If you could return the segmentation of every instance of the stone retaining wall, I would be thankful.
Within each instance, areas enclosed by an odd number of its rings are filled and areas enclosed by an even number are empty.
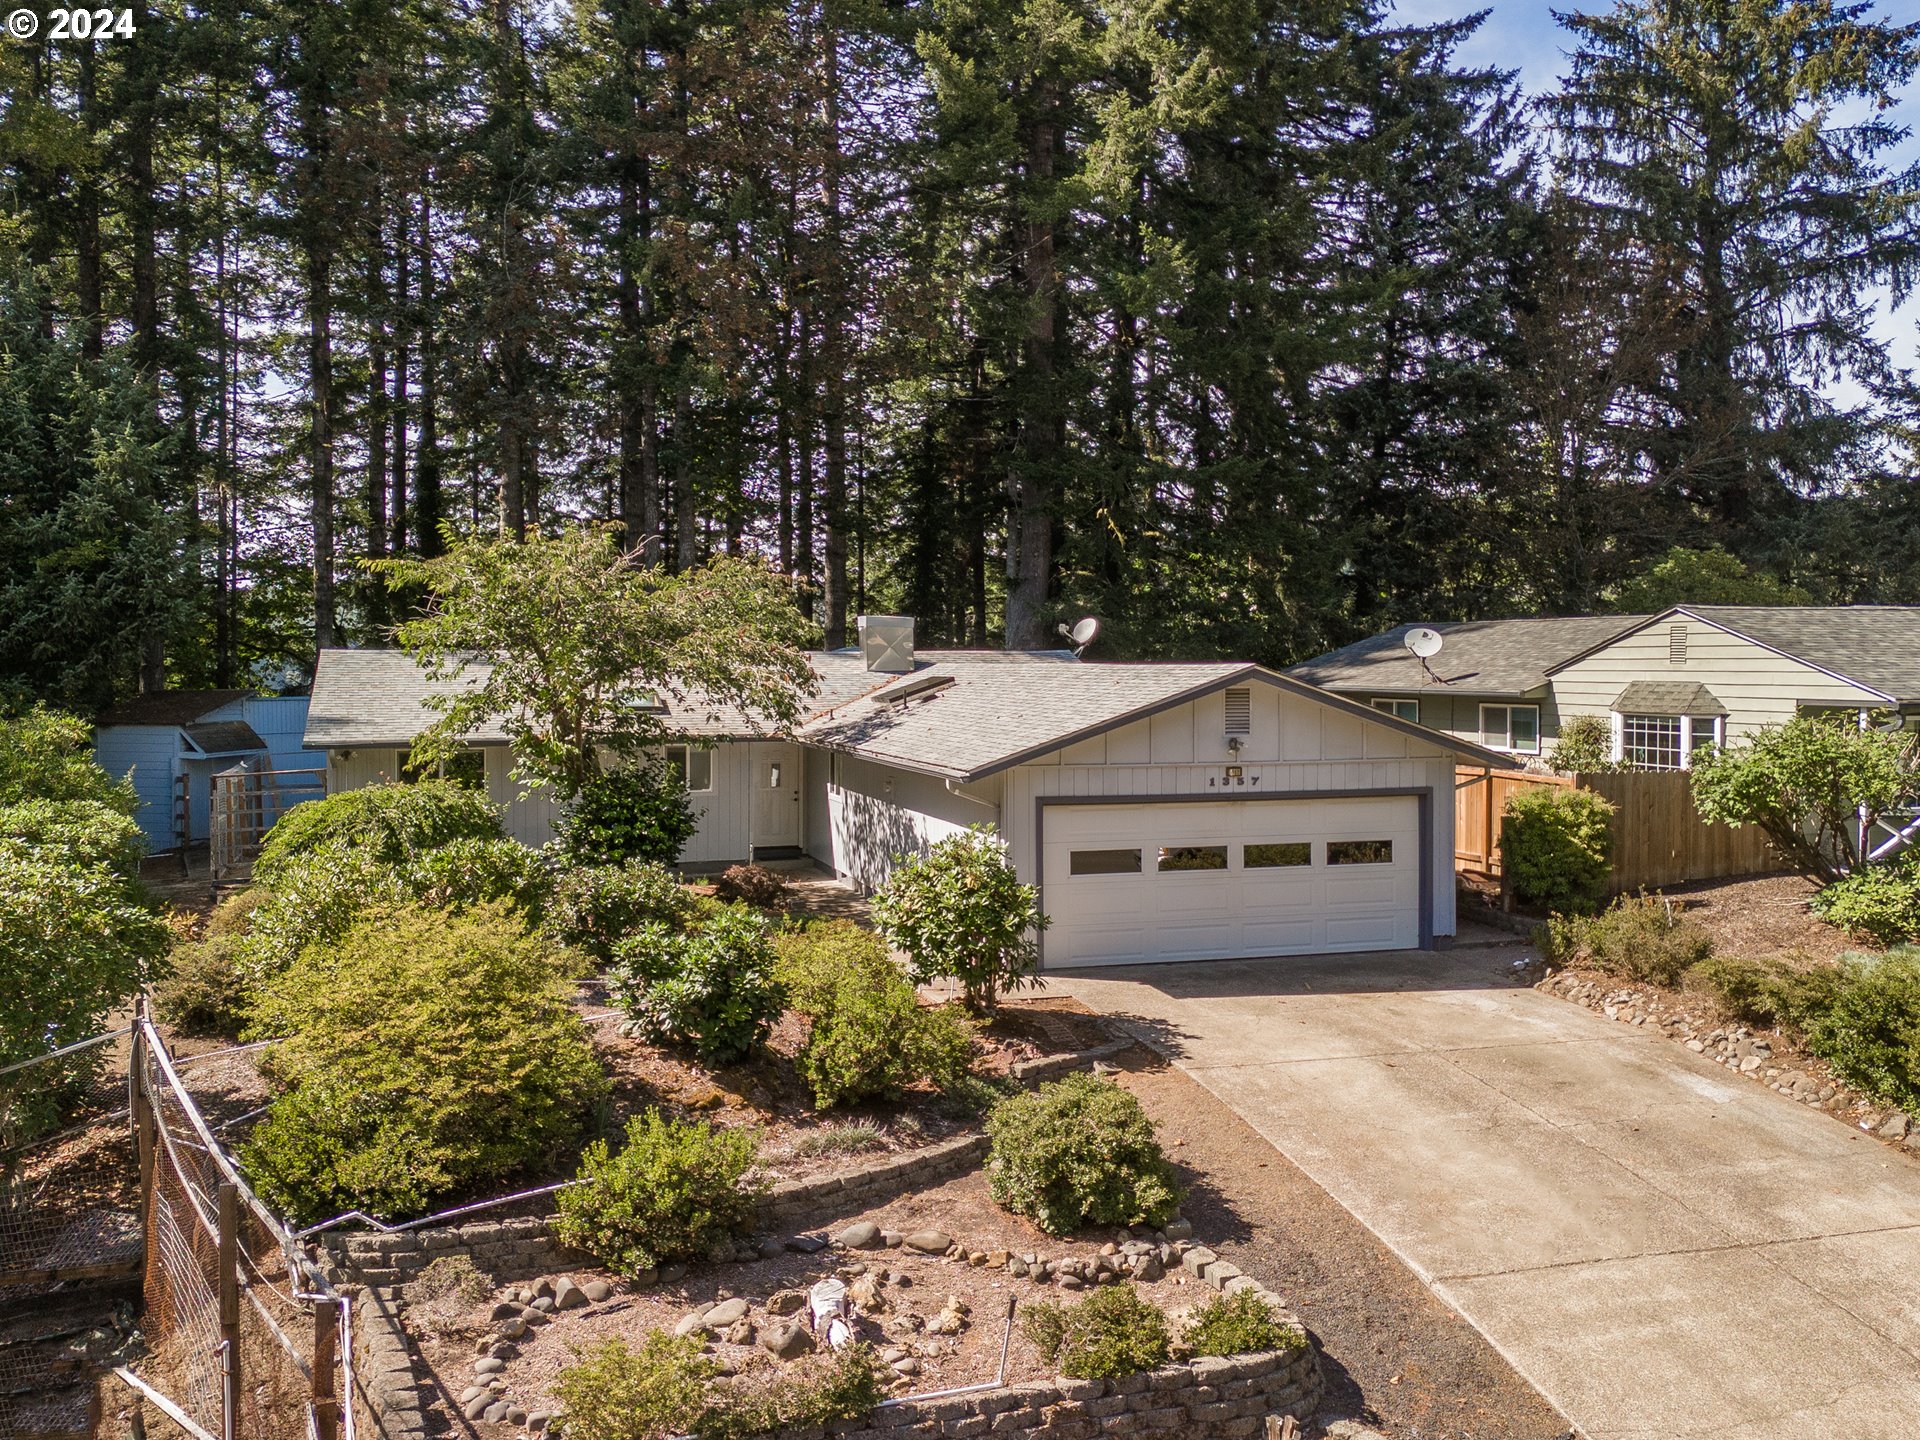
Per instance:
[[[387,1440],[424,1440],[426,1427],[422,1396],[410,1362],[409,1343],[392,1292],[365,1285],[355,1298],[351,1322],[355,1388],[350,1400],[356,1411],[357,1428]]]
[[[344,1233],[328,1235],[324,1241],[341,1277],[379,1286],[408,1283],[435,1260],[448,1256],[462,1256],[500,1283],[591,1264],[590,1259],[555,1239],[550,1214],[417,1230],[393,1234]],[[845,1174],[816,1177],[775,1186],[761,1203],[760,1228],[777,1232],[859,1211],[913,1190],[937,1185],[980,1166],[989,1147],[985,1135],[968,1135],[882,1159]]]

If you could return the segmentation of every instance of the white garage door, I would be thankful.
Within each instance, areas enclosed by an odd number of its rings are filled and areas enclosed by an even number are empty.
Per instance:
[[[1044,824],[1044,908],[1053,921],[1043,940],[1048,968],[1109,964],[1413,948],[1420,940],[1420,854],[1417,798],[1409,796],[1046,807]]]

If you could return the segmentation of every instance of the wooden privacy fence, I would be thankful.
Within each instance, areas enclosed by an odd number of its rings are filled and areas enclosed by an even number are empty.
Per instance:
[[[1701,819],[1692,801],[1689,775],[1679,771],[1632,771],[1580,774],[1570,777],[1460,768],[1456,772],[1456,869],[1501,874],[1498,848],[1500,821],[1508,798],[1522,789],[1544,786],[1588,788],[1615,805],[1612,887],[1618,893],[1701,880],[1762,873],[1780,868],[1780,862],[1758,827],[1735,828]]]

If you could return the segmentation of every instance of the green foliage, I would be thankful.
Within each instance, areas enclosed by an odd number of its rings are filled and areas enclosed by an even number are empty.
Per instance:
[[[1180,1335],[1180,1349],[1196,1356],[1229,1356],[1274,1350],[1294,1350],[1306,1346],[1306,1336],[1299,1328],[1280,1319],[1266,1299],[1254,1291],[1244,1290],[1214,1298],[1197,1308],[1189,1317]]]
[[[1611,757],[1612,743],[1611,726],[1607,719],[1594,715],[1578,715],[1564,719],[1561,724],[1558,741],[1548,757],[1549,766],[1558,773],[1601,773],[1617,768]]]
[[[749,1378],[719,1393],[710,1410],[691,1431],[696,1440],[747,1440],[751,1437],[803,1433],[819,1434],[835,1424],[862,1420],[888,1395],[884,1384],[894,1376],[868,1344],[860,1343],[785,1366],[772,1373]]]
[[[1831,925],[1886,946],[1920,938],[1920,853],[1910,848],[1886,863],[1862,867],[1820,889],[1809,902],[1811,911]]]
[[[93,759],[91,726],[80,717],[38,705],[16,714],[0,714],[0,805],[10,806],[29,801],[94,802],[131,817],[139,806],[129,779],[109,776]]]
[[[872,916],[891,945],[906,953],[915,985],[942,979],[958,979],[970,1007],[992,1006],[999,993],[1037,983],[1038,948],[1033,935],[1049,923],[1039,911],[1036,887],[1020,883],[1005,846],[992,827],[975,827],[937,842],[925,856],[904,856],[872,900]]]
[[[1733,554],[1718,546],[1696,549],[1676,545],[1616,589],[1610,608],[1618,614],[1656,614],[1677,605],[1811,605],[1814,598],[1805,590],[1764,573],[1755,572]]]
[[[1175,1213],[1181,1196],[1175,1175],[1137,1098],[1111,1081],[1078,1073],[1000,1102],[987,1118],[991,1147],[988,1171],[990,1191],[997,1204],[1030,1219],[1048,1234],[1065,1235],[1090,1225],[1161,1225]]]
[[[1750,1024],[1771,1027],[1787,1025],[1804,1028],[1814,1017],[1827,1011],[1850,977],[1846,967],[1810,961],[1802,957],[1793,963],[1777,959],[1753,959],[1714,955],[1695,965],[1687,979],[1710,993],[1730,1018]]]
[[[777,937],[777,976],[793,1009],[811,1020],[809,1034],[797,1062],[820,1108],[896,1097],[911,1085],[924,1080],[946,1089],[969,1071],[972,1049],[972,1027],[950,1009],[921,1007],[914,988],[873,933],[846,921],[816,922]]]
[[[1906,737],[1873,729],[1862,730],[1848,717],[1808,715],[1754,732],[1738,745],[1695,752],[1690,782],[1696,807],[1704,818],[1734,825],[1757,824],[1783,853],[1809,873],[1829,882],[1864,863],[1858,851],[1859,814],[1863,811],[1870,817],[1897,805],[1915,778]]]
[[[425,852],[401,867],[402,883],[409,896],[430,907],[457,910],[492,901],[507,901],[531,924],[537,924],[544,916],[554,888],[553,874],[542,855],[511,839],[461,837]]]
[[[672,1261],[704,1259],[714,1246],[752,1227],[760,1187],[750,1178],[757,1152],[757,1139],[746,1131],[718,1129],[702,1121],[674,1121],[650,1110],[629,1122],[623,1147],[616,1153],[602,1139],[590,1143],[583,1156],[578,1177],[587,1182],[559,1192],[556,1233],[563,1242],[590,1253],[610,1269],[630,1277]]]
[[[592,776],[584,784],[557,824],[560,849],[572,864],[584,866],[614,866],[633,863],[673,866],[698,826],[682,777],[658,760]]]
[[[703,1354],[698,1339],[651,1330],[636,1351],[619,1337],[607,1339],[587,1351],[575,1350],[576,1359],[555,1378],[552,1391],[564,1410],[567,1440],[666,1440],[692,1433],[708,1407],[710,1383],[720,1373],[718,1365]]]
[[[146,842],[135,821],[118,809],[95,800],[60,801],[37,799],[0,807],[0,837],[14,839],[34,848],[50,848],[71,857],[78,865],[101,868],[131,881],[137,877]]]
[[[516,775],[533,785],[553,785],[564,800],[580,795],[601,773],[601,750],[628,761],[673,735],[655,698],[733,707],[790,726],[817,682],[803,651],[814,631],[796,607],[789,582],[761,563],[726,555],[677,572],[633,562],[608,527],[569,526],[559,533],[456,543],[439,558],[372,563],[396,590],[424,591],[425,603],[397,628],[399,643],[440,677],[469,679],[428,699],[440,717],[414,741],[415,763],[431,763],[463,745],[463,737],[493,722],[505,730],[514,753]],[[467,673],[475,655],[488,657],[484,672]]]
[[[1501,827],[1501,856],[1503,871],[1519,902],[1559,912],[1589,913],[1605,902],[1611,879],[1613,805],[1592,791],[1560,786],[1538,786],[1519,789],[1507,801]]]
[[[603,964],[611,961],[617,943],[650,924],[681,934],[694,925],[701,912],[696,895],[666,866],[636,860],[623,865],[584,866],[564,871],[556,882],[547,917],[547,927],[558,941],[581,950]]]
[[[1025,1308],[1020,1316],[1023,1332],[1064,1377],[1075,1379],[1110,1379],[1145,1373],[1169,1362],[1173,1343],[1165,1315],[1126,1282],[1096,1289],[1077,1302],[1065,1305],[1045,1301]]]
[[[1666,986],[1678,985],[1687,972],[1713,954],[1712,938],[1704,928],[1684,916],[1679,907],[1657,895],[1622,896],[1610,908],[1595,917],[1556,916],[1537,932],[1543,958],[1556,969],[1583,961],[1610,973]]]
[[[167,960],[167,974],[154,985],[152,999],[156,1016],[182,1035],[237,1038],[249,1021],[254,992],[239,962],[233,937],[223,935],[176,945]]]
[[[523,933],[519,917],[502,904],[480,904],[458,915],[406,905],[367,911],[338,941],[312,944],[289,969],[265,982],[255,1014],[262,1033],[286,1036],[265,1052],[260,1065],[280,1092],[243,1150],[243,1162],[263,1194],[303,1224],[354,1207],[388,1218],[417,1212],[450,1195],[519,1178],[568,1152],[607,1085],[553,950]]]
[[[703,918],[690,933],[678,933],[652,922],[615,944],[609,989],[614,1001],[628,1013],[630,1029],[657,1042],[684,1047],[709,1064],[726,1064],[744,1059],[759,1049],[784,1006],[785,995],[775,976],[770,924],[764,917],[743,907],[725,907]]]
[[[1846,961],[1843,981],[1827,1005],[1808,1017],[1804,1025],[1808,1047],[1832,1065],[1838,1074],[1878,1099],[1910,1111],[1920,1109],[1920,949],[1902,947],[1875,961],[1856,958]]]
[[[295,861],[310,854],[349,846],[365,851],[370,858],[388,865],[403,865],[456,840],[493,840],[505,836],[497,810],[483,794],[450,780],[427,779],[414,783],[390,783],[343,791],[293,808],[267,832],[254,865],[255,880],[272,888]]]

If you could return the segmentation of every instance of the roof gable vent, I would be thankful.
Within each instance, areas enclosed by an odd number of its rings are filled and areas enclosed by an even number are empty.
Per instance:
[[[856,619],[860,646],[866,669],[872,672],[902,674],[912,672],[915,663],[914,634],[915,621],[910,617],[861,615]]]
[[[1251,731],[1251,689],[1243,687],[1228,688],[1224,693],[1225,709],[1225,733],[1229,736],[1248,736]]]
[[[1685,624],[1677,624],[1669,627],[1669,662],[1674,665],[1683,665],[1687,663],[1688,630]]]

